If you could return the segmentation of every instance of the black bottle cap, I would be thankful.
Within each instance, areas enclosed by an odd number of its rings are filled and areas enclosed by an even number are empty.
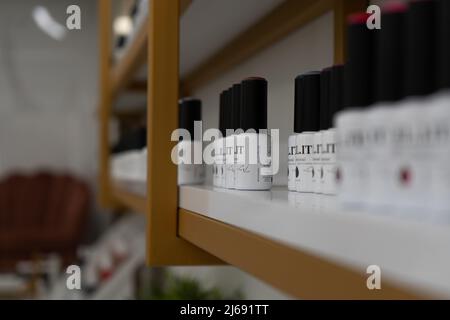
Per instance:
[[[303,105],[304,104],[302,100],[304,96],[304,92],[303,81],[304,75],[302,74],[295,78],[294,91],[294,133],[301,133],[302,130],[301,125],[301,109]]]
[[[405,65],[404,69],[405,75],[405,96],[420,96],[430,94],[436,90],[435,62],[436,36],[436,2],[429,0],[417,0],[411,2],[408,10],[406,14],[406,34]]]
[[[346,108],[359,107],[365,107],[369,105],[373,102],[373,80],[375,68],[374,63],[374,37],[377,31],[368,29],[366,23],[369,16],[367,13],[357,13],[349,16],[347,29],[348,33],[347,40],[347,59],[345,71],[345,104]]]
[[[201,121],[202,117],[201,116],[201,100],[193,98],[184,98],[179,101],[179,128],[188,130],[191,136],[191,140],[194,140],[194,121]]]
[[[311,72],[298,76],[295,81],[295,107],[296,111],[295,122],[295,132],[315,131],[319,131],[320,125],[320,72]]]
[[[328,118],[328,128],[331,128],[333,125],[333,119],[336,114],[343,109],[344,105],[344,79],[345,65],[336,65],[331,68],[330,73],[330,88],[329,86],[330,104]]]
[[[225,91],[222,91],[220,95],[219,106],[219,131],[221,132],[222,136],[225,136],[225,121],[224,117],[225,105]]]
[[[241,100],[241,84],[234,84],[232,88],[232,127],[235,131],[236,130],[240,128],[240,124]]]
[[[440,89],[446,88],[450,88],[450,21],[450,0],[440,0],[438,4],[438,37],[437,41],[438,47],[437,46],[438,57],[437,61],[438,61],[437,69],[438,79],[438,84]]]
[[[225,99],[224,111],[224,115],[225,123],[224,121],[225,129],[225,136],[226,134],[226,130],[229,129],[233,129],[233,123],[232,114],[233,108],[232,104],[233,100],[233,93],[232,86],[225,91],[225,96],[224,101]]]
[[[245,131],[252,129],[257,131],[261,129],[267,129],[267,82],[264,78],[252,77],[242,81],[241,86],[241,112],[240,127]]]
[[[375,100],[382,102],[394,102],[404,98],[403,82],[404,84],[404,65],[403,65],[405,49],[405,25],[407,5],[403,3],[395,3],[384,7],[381,19],[382,23],[382,27],[377,34],[376,39],[376,58],[377,69],[376,71]]]
[[[331,110],[331,91],[330,93],[331,85],[331,68],[326,68],[321,71],[320,77],[320,111],[319,109],[320,116],[320,130],[328,130],[331,126],[330,118]]]

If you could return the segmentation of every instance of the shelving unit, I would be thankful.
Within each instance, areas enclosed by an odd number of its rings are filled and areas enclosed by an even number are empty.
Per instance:
[[[109,208],[120,205],[147,214],[147,261],[149,265],[202,265],[231,264],[298,298],[410,298],[436,296],[450,296],[450,287],[440,284],[440,279],[449,265],[448,253],[449,234],[447,229],[391,219],[338,209],[332,199],[325,200],[326,207],[318,208],[313,197],[293,195],[279,188],[267,193],[247,193],[216,190],[205,186],[188,186],[177,188],[177,170],[170,157],[174,144],[169,138],[173,130],[177,128],[178,98],[196,89],[265,48],[327,12],[334,12],[334,61],[341,64],[345,59],[345,18],[349,13],[366,8],[367,0],[286,0],[201,63],[199,67],[180,79],[179,70],[179,26],[180,14],[187,10],[191,1],[149,0],[149,15],[145,30],[141,30],[120,65],[110,66],[111,8],[108,0],[100,0],[101,79],[100,128],[100,202]],[[124,90],[147,92],[148,172],[145,194],[131,188],[115,185],[109,177],[108,120],[112,115],[111,103]],[[366,268],[372,264],[379,264],[383,271],[382,290],[368,290]],[[147,82],[133,80],[133,75],[143,63],[147,64]]]

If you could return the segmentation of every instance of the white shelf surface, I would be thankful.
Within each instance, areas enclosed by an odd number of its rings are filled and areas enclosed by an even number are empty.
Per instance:
[[[192,211],[214,219],[255,233],[349,267],[366,276],[366,268],[370,265],[378,265],[381,269],[381,279],[391,283],[416,290],[420,293],[442,298],[450,298],[450,224],[435,224],[384,213],[371,213],[349,209],[340,209],[334,196],[329,196],[288,192],[286,187],[276,187],[269,191],[241,191],[220,189],[209,186],[180,186],[179,207]]]

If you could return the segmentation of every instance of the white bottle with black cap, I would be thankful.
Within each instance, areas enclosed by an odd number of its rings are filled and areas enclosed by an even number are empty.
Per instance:
[[[319,119],[319,131],[314,134],[314,147],[313,158],[314,174],[312,182],[313,184],[314,193],[319,194],[323,193],[322,192],[324,180],[324,166],[322,161],[323,153],[325,145],[323,143],[323,136],[326,130],[330,128],[329,122],[330,104],[330,78],[331,68],[326,68],[321,71],[320,78],[320,96]]]
[[[450,208],[450,167],[449,163],[450,155],[450,40],[450,2],[447,0],[440,0],[437,5],[438,6],[437,59],[437,81],[439,92],[431,96],[429,100],[430,109],[429,116],[429,121],[434,131],[432,145],[432,157],[429,162],[429,170],[431,173],[431,189],[433,209],[439,213],[439,219],[448,221]]]
[[[239,128],[240,124],[240,117],[241,91],[240,84],[234,84],[230,90],[228,107],[230,112],[227,112],[228,120],[228,124],[227,129],[229,129],[229,132],[227,132],[226,143],[226,189],[235,189],[235,173],[237,153],[236,152],[236,138],[235,131]]]
[[[190,151],[190,156],[187,163],[180,162],[178,165],[178,185],[195,184],[200,184],[204,182],[205,174],[205,170],[202,157],[196,160],[195,153],[203,155],[203,149],[201,132],[196,133],[199,136],[195,136],[194,125],[196,121],[201,121],[201,101],[193,98],[184,98],[179,101],[179,128],[187,130],[190,134],[190,139],[185,139],[178,142],[178,153],[183,152]]]
[[[241,87],[241,108],[240,127],[244,132],[236,136],[236,153],[235,184],[235,189],[242,190],[270,190],[272,185],[271,141],[267,129],[267,81],[262,78],[253,77],[242,80]]]
[[[403,3],[394,3],[383,7],[382,19],[383,23],[382,29],[378,31],[375,42],[376,64],[374,95],[375,104],[368,110],[365,120],[365,129],[366,145],[364,156],[368,164],[368,182],[366,186],[366,192],[360,197],[364,205],[378,209],[382,207],[388,207],[392,204],[390,199],[395,191],[396,178],[391,159],[393,152],[390,132],[396,128],[390,128],[389,123],[398,101],[404,98],[403,89],[404,77],[403,66],[405,41],[405,13],[407,9],[407,5]]]
[[[302,74],[296,78],[295,82],[294,99],[294,134],[290,135],[288,139],[288,191],[297,191],[296,182],[296,178],[298,175],[298,169],[296,165],[297,143],[297,135],[301,133],[301,109],[302,105],[300,102],[301,96],[299,84],[300,84],[300,78],[304,76]]]
[[[337,114],[334,121],[337,134],[337,155],[338,167],[336,176],[337,181],[339,201],[346,206],[361,206],[361,198],[367,183],[367,176],[366,159],[362,156],[364,145],[364,120],[366,108],[372,103],[373,79],[373,48],[374,32],[368,29],[366,23],[369,16],[366,12],[351,15],[348,19],[347,48],[347,60],[344,75],[344,110]]]
[[[314,136],[319,130],[320,87],[320,72],[311,72],[298,76],[295,81],[295,103],[299,109],[300,133],[296,137],[297,151],[295,160],[296,162],[296,190],[299,192],[314,192],[313,178],[317,174],[314,170],[313,156],[314,148]]]
[[[391,158],[394,169],[394,177],[398,180],[391,200],[395,208],[422,209],[429,207],[429,191],[431,187],[431,176],[427,166],[429,156],[432,151],[430,147],[430,135],[428,131],[428,127],[424,114],[429,112],[425,97],[436,90],[435,79],[435,41],[436,1],[414,1],[409,4],[409,8],[406,14],[406,30],[404,80],[405,99],[403,99],[391,114],[388,125],[392,128],[391,151]]]
[[[333,116],[342,109],[343,105],[344,73],[344,65],[336,65],[322,73],[321,78],[321,128],[323,128],[321,140],[322,141],[320,177],[320,193],[328,195],[336,195],[336,172],[337,168],[336,163],[336,131],[333,127]],[[322,98],[324,102],[322,105]],[[326,88],[328,85],[328,91]]]
[[[223,182],[223,163],[224,165],[223,156],[224,142],[223,138],[225,135],[225,107],[226,91],[222,91],[220,95],[219,106],[219,131],[221,135],[218,139],[214,141],[214,155],[213,178],[213,185],[220,188],[224,187]]]

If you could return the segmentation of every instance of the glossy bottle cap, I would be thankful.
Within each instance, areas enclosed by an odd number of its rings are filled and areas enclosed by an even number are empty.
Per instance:
[[[331,97],[330,92],[331,86],[331,68],[326,68],[321,71],[320,77],[320,130],[328,130],[331,126],[330,120],[331,108]]]
[[[221,132],[222,136],[225,136],[225,121],[224,117],[225,105],[225,91],[222,91],[220,95],[219,106],[219,131]]]
[[[378,102],[396,102],[404,97],[403,83],[405,74],[403,68],[405,41],[405,21],[407,5],[402,3],[394,3],[383,8],[382,18],[381,16],[382,26],[376,36],[376,62],[377,68],[376,72],[375,99]]]
[[[345,71],[345,108],[361,108],[370,105],[373,101],[373,81],[375,68],[374,63],[374,37],[377,31],[368,29],[366,23],[369,16],[367,13],[359,13],[351,15],[348,19],[347,34],[347,59]]]
[[[436,43],[436,21],[437,15],[436,8],[436,2],[429,0],[417,0],[411,2],[408,10],[406,14],[406,44],[404,56],[405,65],[404,69],[405,75],[405,96],[420,96],[429,94],[437,90],[435,73],[436,69],[435,55]]]
[[[194,140],[194,121],[202,121],[201,112],[201,100],[193,98],[184,98],[179,101],[179,129],[185,129],[189,131],[191,136],[191,140]]]
[[[450,22],[450,0],[440,0],[438,3],[438,45],[437,49],[438,55],[438,63],[437,67],[438,81],[439,88],[443,88],[450,89]]]
[[[235,131],[236,130],[240,128],[240,122],[241,102],[241,84],[234,84],[232,88],[232,127]]]
[[[320,72],[311,72],[298,76],[295,81],[295,110],[296,108],[295,123],[296,127],[294,132],[319,131],[320,127]]]
[[[264,78],[252,77],[242,81],[241,86],[241,112],[240,127],[245,131],[252,129],[257,131],[261,129],[267,129],[267,82]]]
[[[225,91],[225,105],[224,109],[225,125],[225,129],[233,129],[233,113],[232,115],[233,109],[233,91],[232,86]],[[225,130],[225,134],[226,136],[226,132]]]

